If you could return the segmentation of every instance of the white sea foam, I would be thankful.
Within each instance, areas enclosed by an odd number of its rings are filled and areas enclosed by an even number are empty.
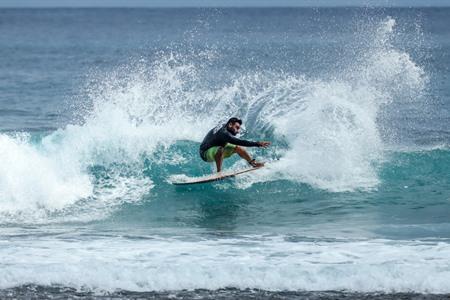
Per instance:
[[[286,151],[280,150],[280,159],[271,163],[267,172],[259,172],[260,177],[254,176],[254,182],[281,179],[287,179],[307,183],[315,187],[338,192],[359,189],[370,189],[377,186],[379,180],[375,165],[383,160],[384,145],[381,138],[378,120],[382,106],[387,105],[393,101],[402,101],[406,97],[419,96],[427,81],[425,73],[411,58],[408,54],[397,49],[391,43],[394,33],[395,19],[390,18],[382,22],[374,32],[365,37],[364,52],[357,65],[349,65],[347,69],[343,69],[339,75],[327,80],[309,80],[302,77],[290,77],[267,84],[265,90],[253,95],[245,95],[250,100],[247,117],[251,118],[252,110],[258,111],[257,121],[274,126],[276,136],[285,140],[289,146]],[[251,90],[241,82],[236,90]]]
[[[126,174],[121,174],[120,168],[109,170],[106,178],[95,179],[86,169],[85,161],[81,160],[80,156],[83,151],[63,143],[59,144],[54,141],[47,148],[46,142],[39,145],[33,145],[27,136],[21,135],[14,137],[0,134],[0,153],[3,158],[0,173],[0,215],[3,223],[17,222],[22,223],[36,223],[56,221],[87,221],[105,217],[115,207],[125,202],[136,201],[152,187],[151,181],[139,175],[139,171],[133,174],[129,168]],[[65,152],[64,147],[68,147]]]
[[[82,174],[76,165],[62,161],[56,160],[32,146],[26,137],[18,137],[14,138],[3,134],[0,137],[0,153],[2,160],[0,175],[0,191],[1,199],[0,212],[12,214],[15,212],[22,212],[31,211],[37,214],[41,208],[48,210],[61,209],[75,202],[81,198],[89,196],[92,192],[93,188],[87,174]]]
[[[123,238],[85,240],[76,242],[43,238],[30,241],[0,241],[0,260],[0,289],[27,284],[50,285],[55,284],[72,287],[111,291],[122,289],[136,291],[195,289],[215,289],[227,287],[246,288],[255,288],[267,290],[345,290],[363,292],[402,292],[449,293],[450,265],[449,257],[450,245],[444,242],[410,242],[378,240],[335,242],[292,242],[282,237],[249,236],[245,238],[186,241],[159,238],[130,240]]]

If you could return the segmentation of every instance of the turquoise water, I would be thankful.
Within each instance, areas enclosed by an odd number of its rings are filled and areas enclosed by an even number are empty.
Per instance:
[[[156,293],[162,297],[188,289],[188,297],[227,294],[229,298],[245,296],[253,289],[260,290],[251,297],[297,297],[323,290],[356,296],[362,293],[449,293],[450,214],[450,133],[448,9],[327,9],[254,9],[31,9],[0,10],[0,152],[2,159],[0,170],[0,294],[29,292],[33,295],[120,292]],[[198,157],[198,145],[208,130],[234,115],[244,119],[244,138],[273,141],[269,149],[250,149],[254,156],[267,162],[266,168],[221,182],[189,187],[174,187],[167,179],[174,174],[200,176],[214,169]],[[247,165],[235,157],[225,162],[226,169],[239,169]]]

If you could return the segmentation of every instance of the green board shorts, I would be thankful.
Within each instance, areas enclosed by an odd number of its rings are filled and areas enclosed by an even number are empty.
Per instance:
[[[215,146],[210,148],[204,152],[204,158],[205,156],[207,162],[211,162],[215,161],[215,157],[220,146]],[[236,145],[228,143],[224,146],[224,150],[223,157],[226,158],[227,158],[234,154],[235,152]]]

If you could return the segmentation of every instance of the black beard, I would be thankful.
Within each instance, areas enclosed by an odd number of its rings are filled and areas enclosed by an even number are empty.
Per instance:
[[[233,132],[230,128],[227,127],[227,131],[233,135],[234,136],[236,136],[237,133]]]

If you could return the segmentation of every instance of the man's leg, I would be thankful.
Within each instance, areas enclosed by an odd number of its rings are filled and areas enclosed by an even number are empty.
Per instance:
[[[253,160],[252,159],[248,152],[242,147],[229,144],[228,144],[224,147],[217,147],[217,151],[213,148],[210,149],[217,152],[214,155],[214,160],[216,163],[217,172],[220,172],[222,168],[223,159],[229,157],[235,153],[237,153],[240,157],[244,159],[248,162],[254,167],[260,167],[264,166],[264,163],[257,162]],[[212,161],[212,159],[211,159],[207,161]],[[212,156],[213,151],[210,155]]]
[[[249,162],[253,159],[251,157],[245,149],[239,146],[236,146],[235,148],[235,152],[242,158],[246,160],[248,162]]]
[[[260,162],[253,161],[253,163],[251,163],[252,161],[252,159],[248,152],[243,148],[239,146],[236,146],[235,148],[235,152],[242,158],[244,159],[254,167],[260,167],[264,166],[264,163],[260,163]]]
[[[218,147],[217,151],[215,155],[215,160],[216,164],[217,172],[220,172],[221,170],[223,160],[224,148],[222,147]]]

